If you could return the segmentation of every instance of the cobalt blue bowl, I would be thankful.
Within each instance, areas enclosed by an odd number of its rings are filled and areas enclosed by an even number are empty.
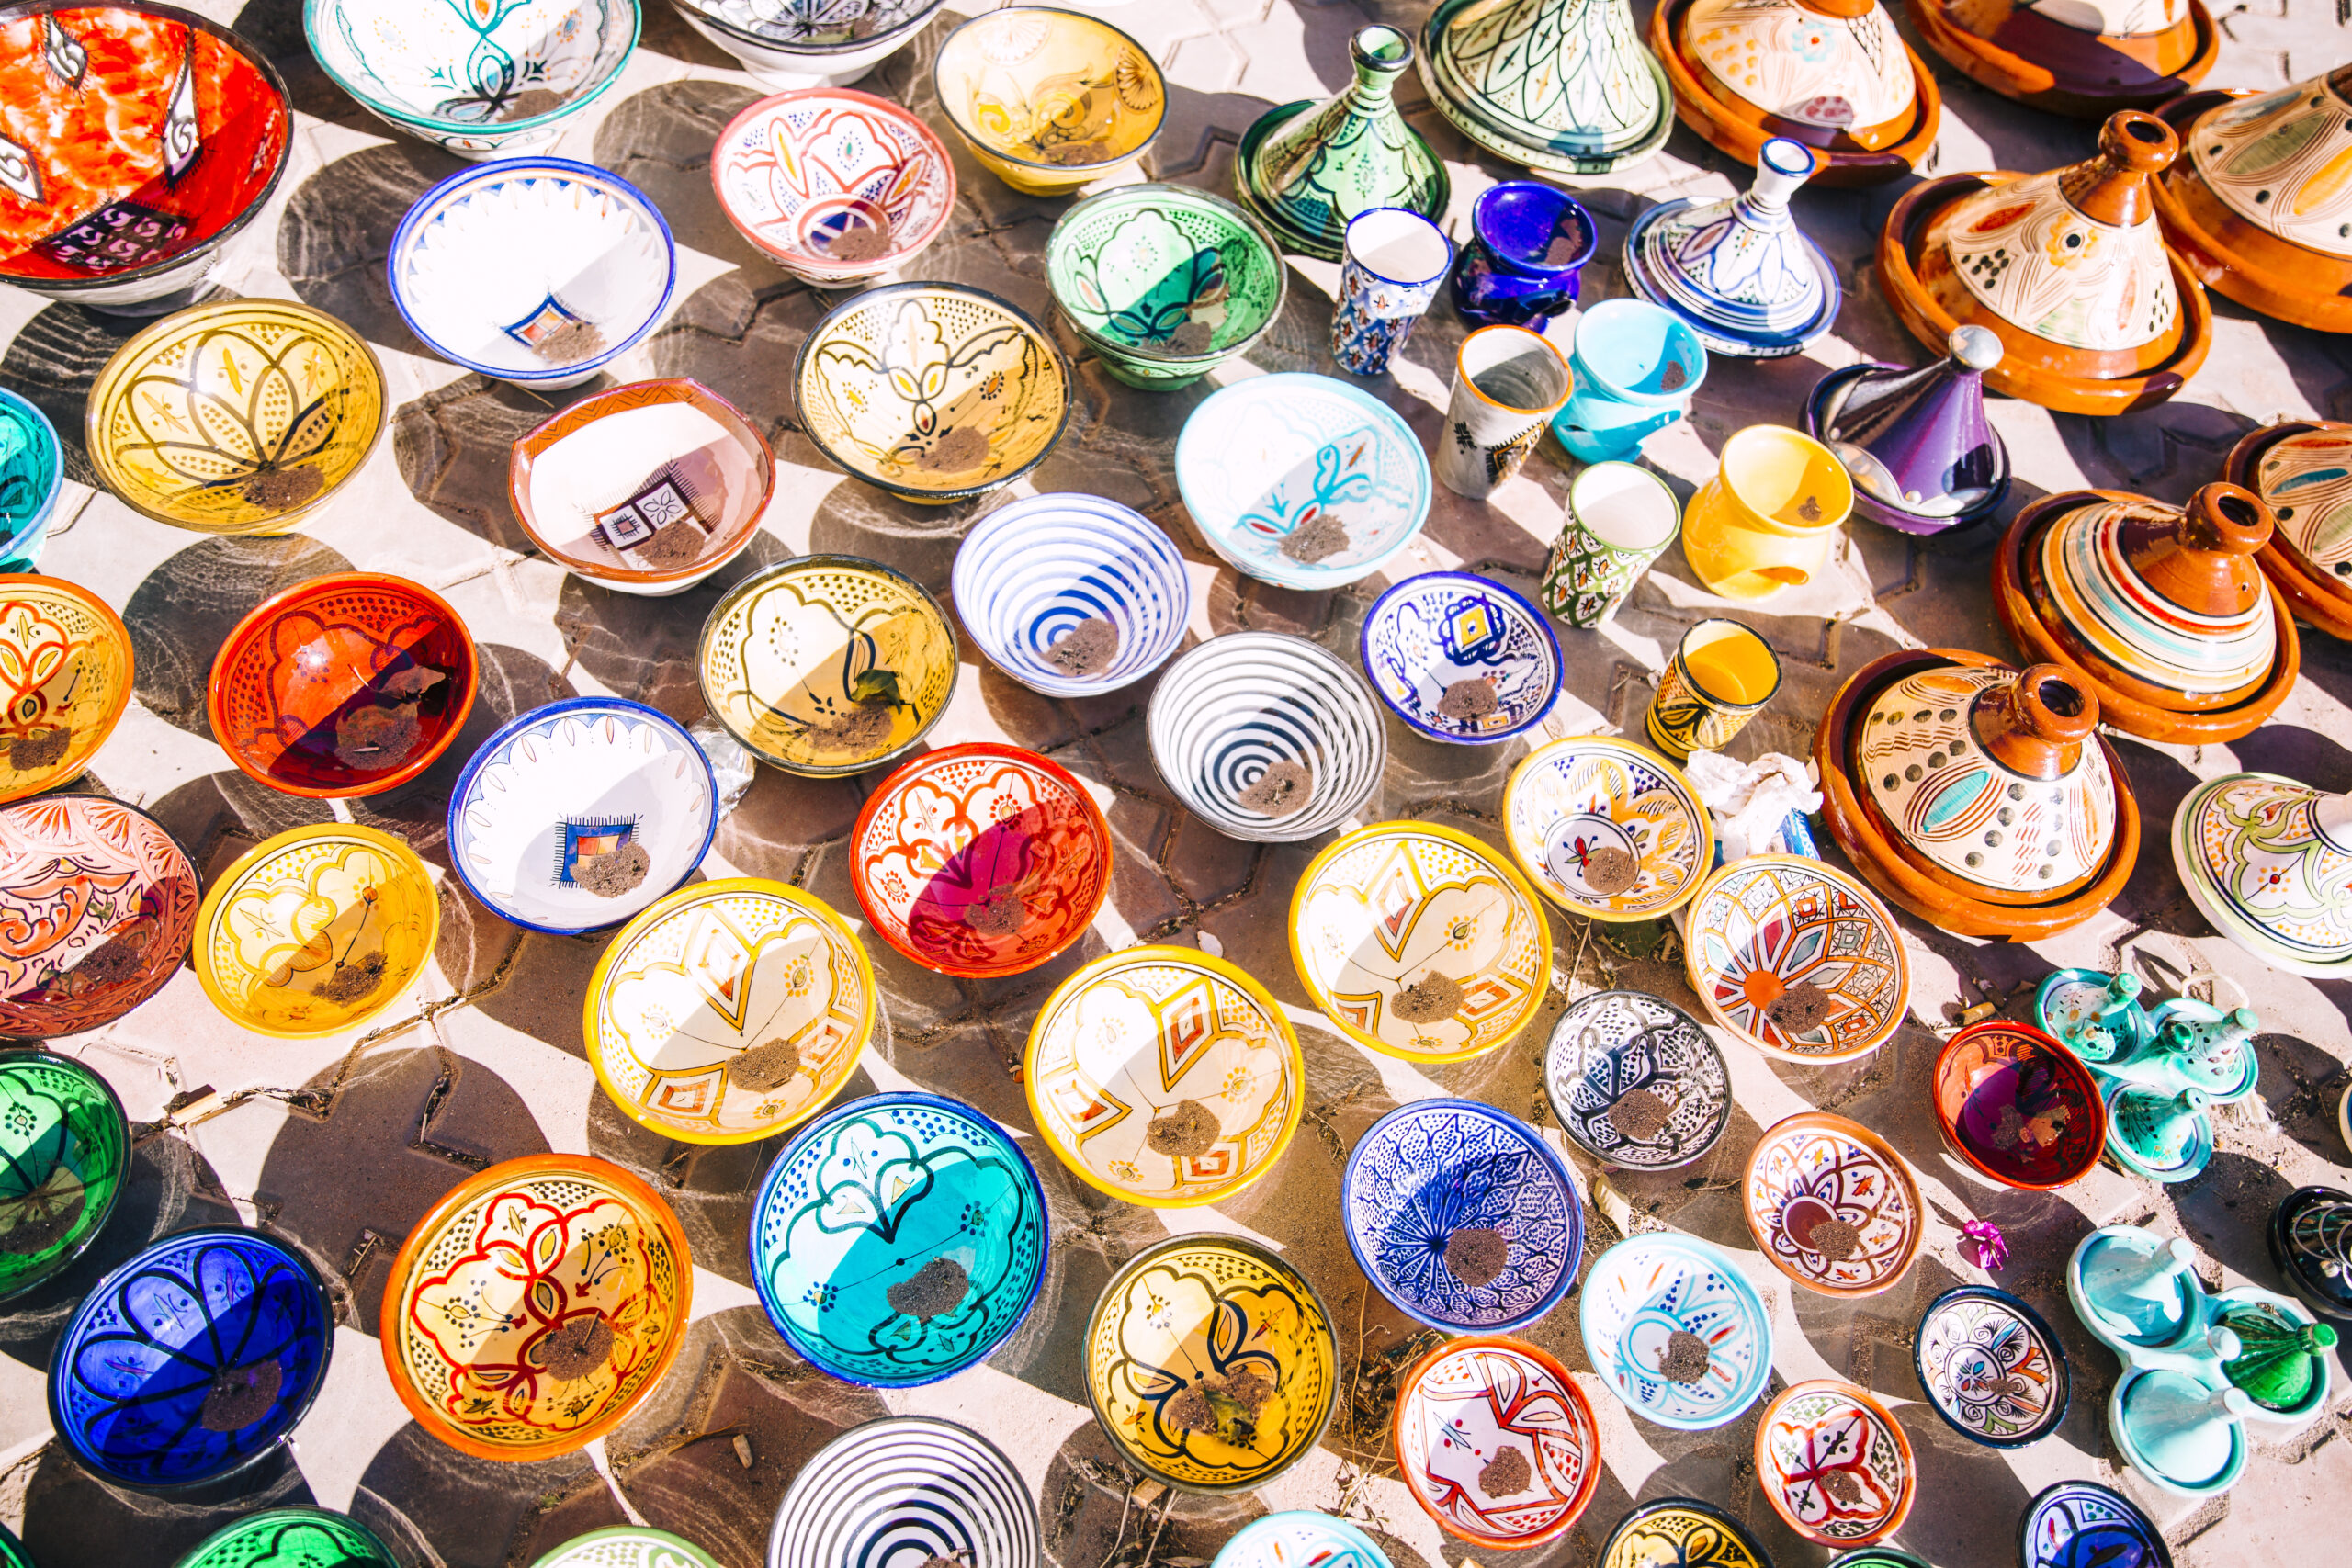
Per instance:
[[[1596,252],[1599,230],[1589,213],[1568,193],[1539,181],[1514,181],[1494,185],[1479,197],[1473,209],[1473,240],[1464,246],[1449,282],[1449,294],[1459,315],[1475,325],[1522,325],[1541,333],[1552,314],[1565,310],[1577,299],[1581,269]]]
[[[1374,687],[1386,706],[1418,733],[1439,741],[1477,745],[1495,744],[1529,729],[1549,711],[1562,686],[1563,664],[1560,647],[1545,615],[1525,598],[1486,578],[1465,571],[1438,571],[1409,578],[1385,592],[1367,614],[1359,640],[1359,655]],[[1454,717],[1443,711],[1449,693],[1467,682],[1485,682],[1495,700],[1491,708],[1474,713],[1457,704]]]

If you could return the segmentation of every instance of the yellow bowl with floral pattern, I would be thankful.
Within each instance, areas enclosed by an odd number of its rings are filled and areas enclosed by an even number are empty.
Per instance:
[[[686,1238],[673,1211],[647,1183],[616,1165],[586,1156],[548,1154],[492,1165],[450,1190],[408,1232],[386,1282],[379,1329],[383,1357],[394,1391],[422,1428],[466,1455],[507,1461],[542,1461],[576,1450],[612,1430],[650,1393],[673,1363],[685,1336],[691,1303],[692,1263]]]
[[[1565,738],[1539,748],[1517,763],[1504,789],[1503,823],[1510,852],[1544,896],[1570,913],[1611,922],[1638,921],[1666,915],[1695,896],[1713,863],[1714,842],[1710,815],[1678,767],[1645,747],[1611,737]]]
[[[153,520],[212,535],[284,534],[317,514],[367,462],[386,423],[387,394],[381,366],[368,343],[334,315],[283,299],[238,299],[187,309],[149,326],[123,344],[102,368],[86,403],[85,434],[88,454],[108,491]]]
[[[983,165],[1017,190],[1038,195],[1063,194],[1100,178],[1141,155],[1158,137],[1166,112],[1166,85],[1147,50],[1125,33],[1092,17],[1046,6],[1021,6],[991,11],[963,24],[943,42],[933,71],[935,95],[950,123]]]
[[[353,1030],[406,995],[433,954],[439,923],[438,892],[426,865],[403,841],[371,828],[332,822],[277,834],[239,858],[213,882],[198,911],[193,957],[199,983],[219,1010],[243,1028],[281,1038],[313,1038]]]
[[[21,799],[71,780],[107,739],[128,706],[133,685],[134,656],[129,632],[113,609],[96,594],[67,580],[34,574],[0,574],[0,804]]]

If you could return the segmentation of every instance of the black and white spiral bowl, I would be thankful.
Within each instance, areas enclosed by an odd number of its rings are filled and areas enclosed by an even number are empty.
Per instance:
[[[1338,827],[1360,811],[1380,787],[1388,754],[1382,711],[1362,679],[1340,658],[1306,638],[1275,633],[1242,632],[1219,636],[1193,649],[1170,667],[1155,690],[1148,711],[1147,733],[1152,761],[1162,778],[1186,807],[1215,829],[1246,842],[1289,842],[1310,839]],[[1308,803],[1287,817],[1268,817],[1240,805],[1239,796],[1275,763],[1301,761],[1312,775]]]
[[[956,611],[990,661],[1016,682],[1044,694],[1059,697],[1113,691],[1143,678],[1174,653],[1182,638],[1193,602],[1183,559],[1170,537],[1143,515],[1105,497],[1052,492],[1026,498],[994,510],[973,527],[957,550],[951,577]],[[1111,666],[1101,675],[1074,677],[1055,669],[1046,655],[1058,637],[1090,617],[1109,621],[1120,637]]]
[[[802,1468],[782,1500],[768,1542],[767,1568],[915,1568],[936,1557],[976,1568],[1038,1568],[1042,1549],[1035,1510],[1022,1477],[1000,1449],[964,1427],[931,1417],[910,1416],[878,1419],[854,1427],[826,1446]]]

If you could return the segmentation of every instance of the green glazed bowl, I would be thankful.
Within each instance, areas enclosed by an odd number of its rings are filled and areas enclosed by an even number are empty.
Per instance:
[[[1114,188],[1077,203],[1057,223],[1046,243],[1048,286],[1060,310],[1114,378],[1144,389],[1171,389],[1190,385],[1216,366],[1242,354],[1261,339],[1280,314],[1286,296],[1287,272],[1272,235],[1242,208],[1208,193],[1171,184],[1138,184]]]
[[[78,1063],[40,1049],[0,1054],[0,1301],[16,1295],[59,1273],[81,1255],[104,1227],[124,1183],[130,1158],[130,1131],[123,1107],[103,1077]]]
[[[180,1562],[176,1568],[398,1568],[398,1560],[373,1531],[348,1516],[311,1507],[286,1507],[248,1514],[209,1537]]]

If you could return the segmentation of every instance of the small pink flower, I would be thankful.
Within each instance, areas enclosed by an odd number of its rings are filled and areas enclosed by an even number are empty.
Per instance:
[[[1973,1247],[1973,1264],[1989,1271],[1998,1271],[2007,1265],[2008,1250],[2004,1237],[1998,1226],[1987,1221],[1972,1220],[1962,1223],[1963,1248]]]

